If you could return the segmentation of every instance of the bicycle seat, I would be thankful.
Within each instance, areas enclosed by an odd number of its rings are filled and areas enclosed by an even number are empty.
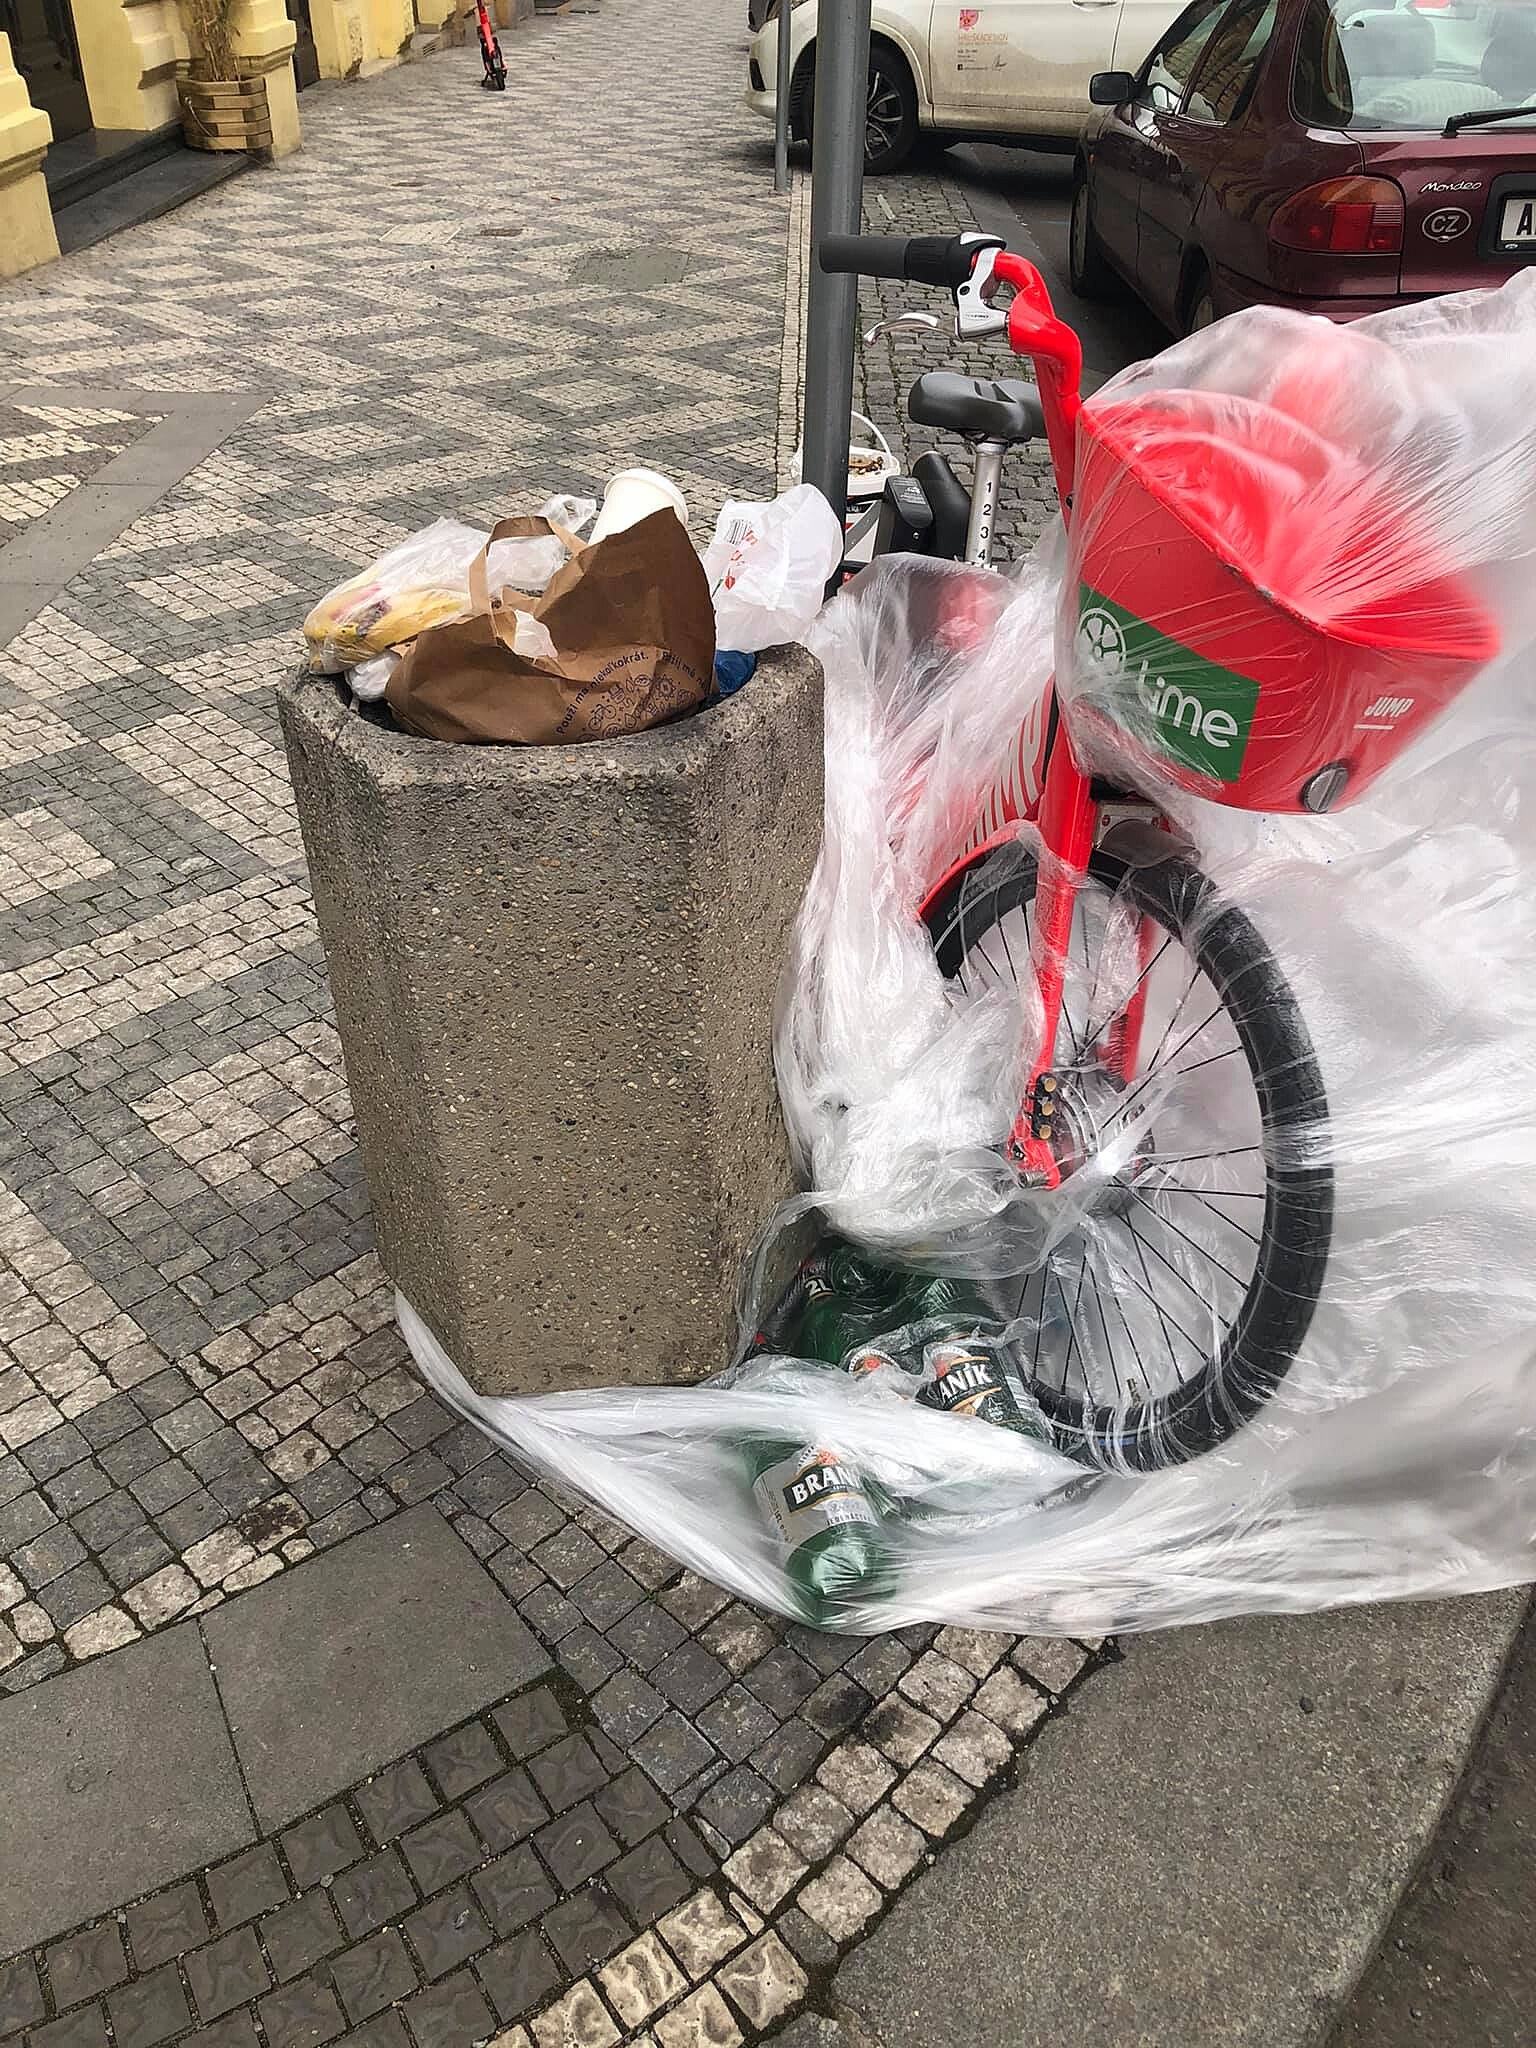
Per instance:
[[[964,435],[1013,442],[1036,438],[1045,432],[1038,388],[1022,379],[986,379],[949,371],[931,371],[918,377],[910,390],[907,407],[909,418],[916,423],[956,431]]]

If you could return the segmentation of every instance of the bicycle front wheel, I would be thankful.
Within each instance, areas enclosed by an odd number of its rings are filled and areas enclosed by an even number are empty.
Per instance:
[[[1042,1266],[1003,1285],[997,1308],[1014,1322],[1014,1355],[1064,1450],[1093,1466],[1148,1471],[1212,1450],[1261,1408],[1284,1379],[1308,1331],[1323,1282],[1332,1230],[1332,1172],[1315,1158],[1327,1104],[1315,1052],[1294,995],[1253,923],[1180,855],[1136,868],[1097,852],[1076,901],[1056,1055],[1053,1148],[1081,1208]],[[940,968],[961,1006],[1031,974],[1035,858],[1020,846],[961,871],[929,908],[927,922]],[[1115,1074],[1104,1052],[1136,999],[1145,1003],[1137,1062],[1128,1077]]]

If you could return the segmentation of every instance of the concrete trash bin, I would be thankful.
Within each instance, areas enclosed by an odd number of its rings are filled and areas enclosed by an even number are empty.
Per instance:
[[[791,1179],[771,1067],[771,1005],[790,926],[820,839],[822,780],[820,666],[798,648],[766,656],[744,690],[693,718],[634,737],[561,748],[460,746],[415,738],[358,714],[335,681],[301,674],[280,689],[281,717],[383,1265],[478,1391],[505,1394],[698,1379],[722,1365],[734,1333],[733,1296],[739,1262]]]

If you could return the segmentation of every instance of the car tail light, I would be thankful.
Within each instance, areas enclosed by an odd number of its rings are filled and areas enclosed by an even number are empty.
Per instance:
[[[1405,204],[1402,189],[1390,179],[1357,176],[1329,179],[1298,192],[1278,207],[1269,224],[1269,240],[1282,247],[1312,253],[1343,254],[1392,254],[1402,251]]]

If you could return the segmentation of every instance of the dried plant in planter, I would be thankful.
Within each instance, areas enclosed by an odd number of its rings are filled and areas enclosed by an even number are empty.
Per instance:
[[[192,147],[211,151],[270,152],[273,138],[266,77],[244,75],[234,47],[232,16],[237,0],[180,0],[183,16],[197,52],[186,74],[178,79],[185,141]]]
[[[198,53],[193,61],[190,74],[193,78],[213,80],[230,80],[238,75],[231,23],[235,0],[180,0],[183,16]]]

